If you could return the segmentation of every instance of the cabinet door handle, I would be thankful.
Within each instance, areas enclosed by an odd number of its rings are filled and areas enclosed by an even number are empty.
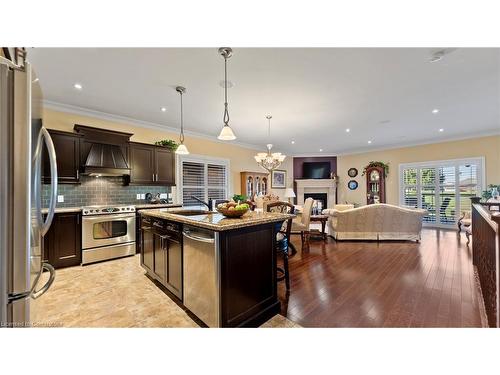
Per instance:
[[[79,180],[79,169],[77,169],[76,172],[76,179]]]

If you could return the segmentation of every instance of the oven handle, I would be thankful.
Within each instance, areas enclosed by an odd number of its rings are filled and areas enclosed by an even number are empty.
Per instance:
[[[130,218],[135,218],[135,214],[115,214],[113,215],[102,215],[84,216],[83,215],[82,220],[89,221],[104,221],[118,219],[123,218],[121,219]]]

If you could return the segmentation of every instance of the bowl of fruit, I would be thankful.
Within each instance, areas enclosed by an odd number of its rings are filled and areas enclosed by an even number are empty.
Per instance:
[[[238,203],[231,201],[232,202],[222,203],[217,205],[216,210],[223,215],[229,218],[236,218],[240,217],[246,213],[250,208],[250,206],[246,203]]]

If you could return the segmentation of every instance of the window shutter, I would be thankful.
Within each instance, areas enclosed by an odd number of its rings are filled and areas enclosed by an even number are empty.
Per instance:
[[[183,205],[188,206],[199,206],[200,202],[191,197],[194,196],[206,202],[212,199],[227,199],[228,193],[228,165],[222,160],[220,164],[215,161],[197,161],[187,159],[181,160],[182,172],[181,196],[182,194]]]
[[[182,188],[183,206],[196,206],[200,204],[197,200],[191,197],[194,196],[202,200],[205,200],[205,181],[204,164],[200,163],[190,162],[183,162],[182,171]]]
[[[227,173],[225,165],[209,164],[207,165],[208,183],[208,199],[226,199],[227,197],[226,189],[227,181],[226,175]]]

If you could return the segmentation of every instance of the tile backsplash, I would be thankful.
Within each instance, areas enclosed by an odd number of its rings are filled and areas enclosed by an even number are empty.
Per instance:
[[[153,196],[157,193],[163,194],[166,193],[171,193],[171,187],[161,186],[123,186],[123,177],[100,177],[80,176],[80,180],[81,184],[58,184],[58,195],[64,195],[64,202],[58,202],[56,207],[76,207],[94,205],[117,204],[139,204],[148,203],[144,200],[136,200],[137,194],[144,194],[150,192]],[[42,185],[42,207],[48,207],[50,198],[50,185]]]

